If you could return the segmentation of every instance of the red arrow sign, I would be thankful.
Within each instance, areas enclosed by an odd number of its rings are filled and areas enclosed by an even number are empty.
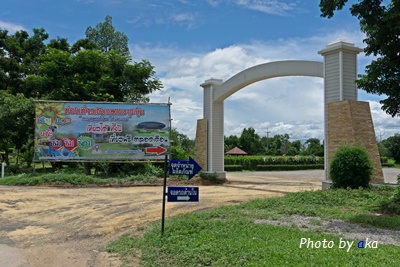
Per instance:
[[[167,149],[160,146],[156,146],[158,147],[147,147],[146,149],[146,153],[157,153],[155,154],[159,155],[167,151]]]

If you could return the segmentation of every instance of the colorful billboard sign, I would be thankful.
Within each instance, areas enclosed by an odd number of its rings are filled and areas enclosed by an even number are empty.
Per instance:
[[[170,152],[170,113],[168,104],[136,104],[114,103],[78,102],[35,101],[35,161],[122,161],[127,160],[131,161],[138,160],[160,160],[165,158],[165,154]]]

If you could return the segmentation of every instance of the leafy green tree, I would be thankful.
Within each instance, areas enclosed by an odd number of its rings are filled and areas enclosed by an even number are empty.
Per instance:
[[[195,141],[190,139],[188,136],[182,133],[179,133],[177,129],[175,128],[171,130],[171,139],[173,142],[173,144],[172,145],[176,147],[180,147],[188,153],[188,155],[193,155],[194,153],[194,149]]]
[[[96,44],[103,52],[107,52],[113,50],[122,55],[128,57],[130,56],[128,45],[128,37],[122,32],[116,31],[112,23],[112,16],[107,15],[104,22],[98,23],[94,28],[90,26],[86,29],[86,36],[88,40]]]
[[[93,41],[86,39],[80,40],[71,47],[65,38],[58,38],[45,43],[49,36],[44,29],[33,29],[32,37],[25,31],[18,31],[10,36],[6,30],[0,29],[0,85],[1,99],[8,102],[2,106],[3,115],[0,119],[1,128],[13,129],[14,132],[3,131],[0,142],[2,147],[18,147],[28,147],[30,138],[26,133],[33,133],[33,105],[21,115],[18,110],[26,107],[25,103],[33,103],[31,98],[38,99],[89,101],[114,101],[137,102],[148,102],[148,94],[163,87],[160,80],[154,77],[155,73],[154,68],[149,61],[131,62],[126,37],[112,27],[111,18],[106,18],[106,22],[97,28],[88,31],[89,38],[93,33]],[[10,127],[9,119],[18,115],[18,122],[13,123],[19,127]],[[113,40],[108,47],[101,42],[102,33],[105,41],[109,36]]]
[[[294,155],[299,155],[303,147],[303,146],[300,140],[295,140],[297,141],[290,142],[289,147],[289,149],[287,155],[296,156]]]
[[[226,152],[234,148],[235,147],[240,147],[240,142],[239,137],[238,137],[235,135],[231,135],[227,137],[225,136],[224,140],[225,148],[225,152]]]
[[[362,89],[369,93],[388,96],[387,98],[380,101],[383,110],[387,113],[393,116],[400,113],[400,37],[400,26],[399,22],[400,14],[400,0],[393,0],[384,4],[384,0],[360,0],[351,6],[350,10],[351,14],[359,19],[361,30],[367,37],[363,40],[367,45],[364,51],[367,55],[372,55],[377,57],[366,68],[364,75],[359,75],[359,79],[357,82],[358,88]],[[348,0],[320,0],[321,16],[329,18],[333,17],[335,11],[343,9]]]
[[[400,164],[400,134],[395,134],[395,135],[388,138],[382,141],[383,144],[385,148],[387,148],[388,151],[390,156],[395,160],[397,164]]]
[[[251,155],[256,155],[263,152],[263,148],[262,148],[260,139],[259,135],[255,133],[255,129],[251,127],[247,128],[244,128],[241,135],[239,139],[241,149]]]
[[[309,138],[305,143],[306,148],[302,154],[305,155],[311,155],[320,156],[324,156],[324,147],[320,140],[317,138]]]
[[[44,42],[48,37],[48,35],[44,29],[33,29],[33,36],[29,36],[28,32],[24,31],[18,31],[11,35],[8,34],[8,31],[0,28],[0,90],[6,90],[15,95],[18,93],[23,93],[24,82],[27,76],[31,74],[36,74],[39,59],[46,49]]]
[[[13,95],[3,90],[0,90],[0,151],[5,151],[5,161],[8,166],[10,163],[8,157],[9,148],[16,148],[18,151],[22,149],[29,139],[33,140],[33,125],[34,107],[33,100],[25,98],[22,94]],[[26,147],[27,150],[32,146],[32,142],[28,142],[30,147]]]
[[[266,149],[265,153],[268,155],[275,156],[281,155],[282,140],[283,136],[284,135],[277,134],[272,137],[273,138],[269,137],[268,140],[266,136],[261,139],[262,143]]]

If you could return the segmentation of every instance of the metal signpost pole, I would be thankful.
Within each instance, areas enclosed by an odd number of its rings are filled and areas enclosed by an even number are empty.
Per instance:
[[[162,220],[161,233],[164,234],[165,216],[165,211],[166,193],[167,176],[168,166],[168,155],[165,155],[164,170],[164,176],[163,193],[162,210]]]

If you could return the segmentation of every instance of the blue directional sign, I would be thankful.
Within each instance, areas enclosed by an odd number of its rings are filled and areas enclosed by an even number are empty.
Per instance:
[[[169,174],[174,175],[188,175],[189,180],[193,177],[202,169],[201,166],[192,158],[190,156],[188,161],[180,160],[170,160],[169,163]]]
[[[199,188],[197,187],[174,186],[173,186],[169,186],[168,188],[167,197],[168,202],[198,202],[199,200]]]

